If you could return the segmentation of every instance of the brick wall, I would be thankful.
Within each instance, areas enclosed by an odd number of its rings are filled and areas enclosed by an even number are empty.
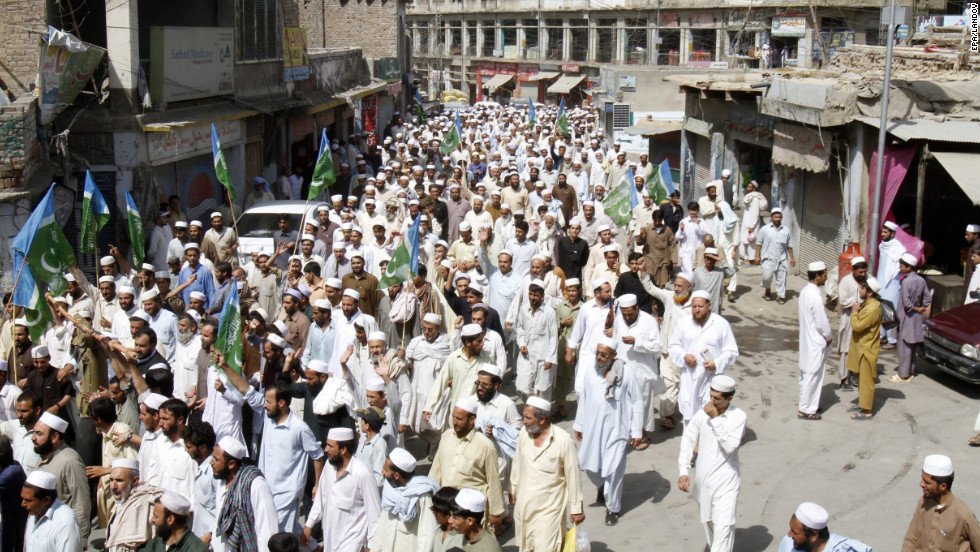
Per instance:
[[[9,90],[14,97],[20,97],[23,93],[28,91],[35,80],[38,67],[40,33],[46,33],[45,12],[45,2],[37,0],[0,0],[0,17],[4,23],[3,32],[3,39],[0,43],[0,79],[3,83],[3,87]]]
[[[344,48],[357,47],[362,49],[365,58],[397,57],[397,12],[398,0],[312,0],[299,3],[299,24],[307,29],[307,38],[310,48]]]
[[[0,189],[5,189],[23,186],[27,183],[36,171],[41,160],[41,148],[37,137],[36,120],[36,104],[32,94],[25,94],[11,105],[2,108],[0,112]]]

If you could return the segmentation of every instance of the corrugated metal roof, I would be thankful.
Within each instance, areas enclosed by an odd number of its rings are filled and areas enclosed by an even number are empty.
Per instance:
[[[547,92],[551,94],[568,94],[574,88],[580,84],[586,79],[586,75],[571,75],[565,74],[548,88]]]
[[[886,129],[889,134],[904,141],[916,140],[980,144],[980,122],[972,121],[937,121],[925,119],[915,119],[899,121],[889,121]],[[878,128],[881,120],[876,117],[861,117],[857,120],[874,127]]]
[[[980,205],[980,154],[964,152],[934,152],[930,154],[939,162],[975,205]]]
[[[650,121],[644,120],[638,122],[632,126],[623,129],[623,131],[630,135],[653,136],[670,132],[680,131],[682,127],[682,120],[654,120]]]

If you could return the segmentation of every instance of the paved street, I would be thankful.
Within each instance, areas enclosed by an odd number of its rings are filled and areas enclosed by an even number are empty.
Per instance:
[[[790,276],[787,305],[762,301],[758,267],[743,268],[737,304],[726,303],[723,313],[733,325],[741,354],[731,374],[740,385],[733,403],[748,412],[748,427],[740,453],[742,482],[735,542],[736,552],[775,550],[787,530],[789,517],[801,501],[814,501],[824,506],[831,514],[830,530],[864,541],[880,552],[898,551],[920,492],[918,485],[922,460],[928,453],[941,452],[953,458],[958,475],[952,490],[977,512],[980,501],[977,454],[980,450],[966,446],[977,413],[980,390],[931,370],[906,385],[884,382],[898,361],[894,350],[883,354],[878,367],[883,375],[876,396],[876,419],[872,422],[851,422],[846,411],[858,392],[838,393],[831,374],[825,382],[822,404],[825,411],[822,422],[797,420],[797,295],[806,280]],[[705,544],[696,501],[676,488],[680,427],[655,434],[650,449],[629,454],[622,514],[618,525],[610,529],[603,525],[604,508],[594,504],[597,489],[583,476],[587,520],[583,523],[591,538],[593,552],[642,550],[699,552]],[[504,551],[516,551],[512,538],[505,543]],[[560,425],[571,431],[571,421]],[[836,374],[836,356],[831,360]]]

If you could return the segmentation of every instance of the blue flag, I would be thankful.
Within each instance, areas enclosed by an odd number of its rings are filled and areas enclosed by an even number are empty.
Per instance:
[[[407,230],[406,237],[410,254],[410,269],[411,273],[417,275],[419,267],[419,254],[420,244],[419,235],[421,216],[417,216],[415,220]]]
[[[462,136],[462,129],[460,120],[458,116],[458,110],[457,108],[455,115],[455,121],[454,121],[457,132],[460,137]]]
[[[660,180],[667,192],[669,197],[675,190],[673,183],[669,165],[667,159],[664,159],[659,167]]]
[[[636,189],[634,172],[631,166],[624,178],[626,180],[626,184],[629,188],[629,203],[631,211],[637,206],[639,205],[640,201]]]
[[[97,235],[103,228],[110,218],[110,211],[90,172],[86,171],[80,234],[80,252],[96,254],[96,247]]]
[[[536,114],[533,102],[530,98],[528,98],[529,112],[529,122],[528,127],[532,129],[535,124],[536,120]]]

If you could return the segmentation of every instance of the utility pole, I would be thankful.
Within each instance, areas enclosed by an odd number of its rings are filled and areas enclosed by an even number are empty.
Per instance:
[[[878,257],[877,238],[880,225],[883,190],[883,182],[884,150],[887,137],[888,109],[894,41],[896,6],[896,0],[891,0],[889,20],[884,79],[883,84],[877,153],[877,160],[875,174],[875,190],[872,215],[869,230],[869,240],[867,251],[869,262],[869,275],[871,270],[876,270]]]

